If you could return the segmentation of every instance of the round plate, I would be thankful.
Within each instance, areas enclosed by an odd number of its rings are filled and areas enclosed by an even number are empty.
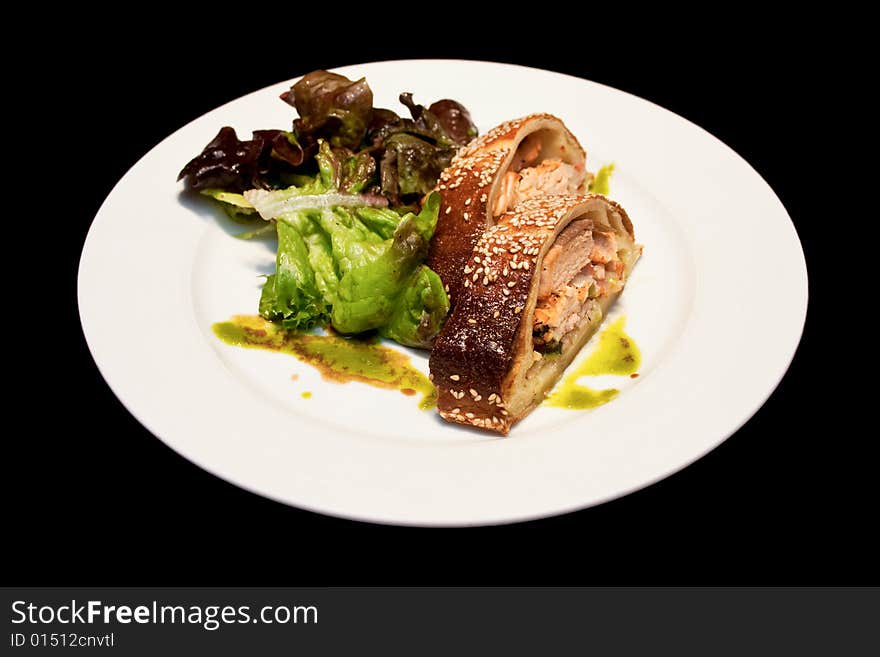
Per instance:
[[[226,223],[211,202],[185,194],[175,175],[226,124],[246,135],[253,129],[289,126],[296,113],[277,98],[293,81],[279,83],[224,105],[183,127],[151,150],[117,184],[95,217],[83,250],[78,281],[79,307],[87,343],[110,388],[141,423],[176,451],[207,470],[248,490],[303,508],[361,520],[422,525],[460,525],[501,523],[552,515],[593,505],[646,486],[698,459],[738,429],[766,400],[788,367],[802,332],[807,302],[807,273],[799,240],[783,205],[755,170],[727,146],[694,124],[645,100],[602,85],[556,73],[497,63],[419,60],[373,63],[337,69],[352,79],[366,75],[378,105],[405,111],[396,101],[400,91],[412,91],[418,103],[453,97],[467,106],[482,132],[508,118],[546,111],[561,117],[587,150],[589,169],[614,161],[611,195],[627,209],[645,251],[610,319],[624,313],[627,331],[641,347],[643,362],[640,378],[611,377],[593,383],[622,389],[617,400],[589,412],[540,407],[503,438],[456,427],[417,407],[417,398],[356,383],[342,385],[325,381],[310,367],[284,354],[229,347],[213,336],[211,325],[235,314],[255,314],[263,274],[273,271],[273,244],[234,239],[241,227]],[[427,372],[427,354],[409,350],[414,365]]]

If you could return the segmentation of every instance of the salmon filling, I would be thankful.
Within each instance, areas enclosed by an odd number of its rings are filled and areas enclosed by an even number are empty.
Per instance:
[[[569,224],[560,234],[544,258],[534,316],[533,337],[533,349],[540,354],[560,353],[563,348],[566,337],[584,321],[591,321],[602,297],[623,288],[624,264],[618,256],[617,240],[613,232],[596,229],[591,219],[577,219]]]
[[[502,180],[499,192],[494,201],[492,211],[493,217],[498,217],[522,201],[535,197],[550,194],[573,194],[583,190],[585,174],[584,169],[564,162],[559,159],[547,159],[539,162],[542,146],[539,134],[532,134],[523,141],[518,148],[511,167]]]

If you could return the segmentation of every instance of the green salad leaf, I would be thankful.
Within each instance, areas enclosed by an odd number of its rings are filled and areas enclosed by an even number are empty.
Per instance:
[[[275,191],[253,190],[243,196],[264,218],[276,221],[278,242],[275,273],[267,278],[261,295],[260,314],[290,329],[305,329],[328,322],[340,333],[349,334],[377,330],[380,334],[410,347],[429,347],[449,309],[449,301],[438,275],[422,264],[437,222],[440,196],[433,192],[418,213],[381,207],[374,196],[353,193],[364,178],[364,161],[341,149],[331,149],[327,142],[321,142],[318,155],[319,173],[313,180],[301,180],[301,185]]]
[[[438,155],[436,148],[424,140],[406,133],[397,133],[385,140],[385,154],[381,162],[381,171],[380,184],[382,193],[391,198],[415,194],[423,195],[432,190],[443,169],[450,164],[454,151],[449,151],[443,155]]]
[[[423,265],[418,268],[410,281],[404,288],[387,323],[380,330],[381,335],[405,345],[414,346],[430,346],[435,336],[439,333],[449,309],[449,300],[439,276],[427,266]]]
[[[268,319],[280,321],[285,328],[294,329],[309,328],[328,316],[329,309],[318,287],[314,270],[309,263],[309,250],[301,234],[294,227],[280,221],[277,225],[278,247],[276,259],[276,273],[268,277],[263,287],[259,306],[260,314]]]
[[[213,199],[218,203],[229,218],[236,223],[249,224],[258,223],[260,218],[256,210],[245,198],[242,194],[233,192],[228,192],[221,189],[213,188],[208,188],[200,191],[201,194]]]
[[[331,314],[332,326],[343,333],[355,333],[386,327],[395,316],[406,311],[399,305],[419,301],[419,295],[414,292],[411,296],[404,293],[412,286],[424,286],[425,281],[417,275],[427,253],[428,243],[436,224],[440,196],[433,194],[418,215],[409,213],[397,218],[399,222],[390,239],[382,239],[380,235],[370,232],[354,212],[323,213],[324,225],[333,240],[333,250],[341,272]],[[339,218],[348,213],[352,223],[347,227]],[[441,304],[431,310],[445,312],[448,308],[448,300],[445,309]],[[392,219],[393,211],[385,210],[388,219]],[[410,346],[426,346],[424,340]]]

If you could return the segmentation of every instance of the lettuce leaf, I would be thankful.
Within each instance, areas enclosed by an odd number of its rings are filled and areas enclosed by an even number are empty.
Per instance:
[[[371,119],[373,99],[372,92],[364,77],[354,82],[341,75],[318,69],[306,75],[292,87],[291,91],[282,95],[282,99],[295,107],[301,118],[294,120],[294,128],[298,137],[307,143],[315,143],[319,137],[327,139],[332,146],[358,149],[365,135]]]
[[[200,191],[201,194],[215,200],[223,210],[229,219],[237,223],[249,225],[262,223],[259,215],[251,203],[248,202],[242,194],[231,192],[227,192],[221,189],[208,188]]]
[[[214,139],[181,170],[177,180],[184,179],[190,189],[240,193],[251,189],[280,190],[293,185],[300,187],[302,177],[325,177],[327,152],[332,153],[333,188],[341,194],[382,194],[394,207],[411,206],[434,187],[442,170],[448,166],[458,149],[477,135],[477,130],[466,108],[454,100],[443,99],[426,107],[416,103],[409,92],[401,93],[398,100],[409,109],[410,117],[401,117],[392,110],[373,107],[373,94],[365,79],[351,80],[339,74],[318,70],[307,74],[280,97],[300,114],[293,122],[293,130],[256,130],[250,140],[240,140],[232,127],[223,127]],[[245,214],[233,209],[235,216]]]
[[[355,333],[382,328],[391,323],[392,318],[405,312],[409,303],[419,302],[418,294],[406,295],[407,288],[421,284],[417,274],[427,253],[428,243],[435,227],[439,208],[439,196],[432,193],[419,215],[408,213],[401,218],[391,239],[383,239],[375,233],[370,232],[366,235],[357,235],[364,222],[356,221],[357,228],[340,228],[340,222],[330,221],[324,225],[333,238],[334,256],[340,266],[341,275],[332,306],[331,318],[333,327],[343,333]],[[441,305],[432,305],[430,310],[439,311]]]
[[[358,194],[374,175],[373,159],[368,155],[351,153],[345,149],[332,149],[327,142],[322,140],[316,158],[319,169],[317,176],[310,178],[299,176],[299,184],[273,191],[256,189],[245,192],[242,199],[264,219],[270,220],[292,211],[303,209],[315,209],[337,206],[355,207],[360,206],[387,206],[387,199],[374,194]]]
[[[439,275],[423,264],[416,271],[398,298],[393,312],[387,322],[379,331],[382,336],[396,341],[404,345],[425,348],[430,348],[434,338],[439,332],[449,309],[449,300]]]
[[[443,129],[455,143],[463,146],[477,136],[478,130],[473,122],[467,109],[456,101],[449,99],[443,99],[432,104],[427,110],[434,115]]]
[[[270,320],[279,321],[286,329],[308,329],[327,319],[329,310],[323,296],[319,290],[314,270],[309,260],[309,250],[305,240],[296,228],[284,222],[277,222],[278,246],[276,261],[276,273],[268,277],[263,287],[259,307],[260,314]]]
[[[451,150],[441,151],[424,140],[406,133],[391,135],[385,142],[385,154],[382,159],[380,184],[382,193],[388,198],[395,199],[408,195],[423,195],[432,190],[443,169],[448,166],[455,152]]]
[[[191,160],[179,173],[178,180],[185,179],[190,188],[197,190],[212,189],[233,192],[240,192],[253,188],[274,188],[280,185],[284,175],[303,163],[305,154],[293,133],[279,130],[262,130],[253,132],[252,140],[240,141],[234,129],[228,126],[222,128],[212,141],[207,144],[201,153]]]
[[[275,224],[270,222],[271,223],[266,223],[254,229],[233,235],[235,238],[246,241],[261,238],[268,238],[277,236]]]
[[[260,314],[290,329],[306,329],[328,321],[339,333],[350,334],[374,330],[407,346],[428,347],[441,327],[449,308],[448,298],[438,276],[422,264],[437,222],[440,200],[435,192],[429,196],[420,212],[403,212],[365,205],[324,205],[320,199],[359,199],[364,195],[339,195],[336,186],[348,179],[342,171],[346,163],[323,142],[320,174],[303,187],[245,195],[262,214],[269,208],[277,209],[278,249],[275,274],[267,278],[261,295]],[[307,205],[286,211],[292,205],[291,200]]]

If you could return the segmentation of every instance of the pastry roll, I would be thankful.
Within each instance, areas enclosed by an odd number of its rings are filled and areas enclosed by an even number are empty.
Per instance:
[[[439,216],[426,264],[439,275],[454,307],[461,290],[462,269],[483,232],[494,223],[498,217],[521,201],[540,195],[585,192],[588,181],[585,169],[585,151],[559,118],[548,114],[534,114],[503,123],[470,143],[460,151],[441,175],[436,188],[442,197]]]
[[[444,419],[505,434],[546,397],[572,360],[600,325],[609,306],[621,292],[642,248],[635,244],[632,224],[623,208],[600,194],[543,196],[523,201],[482,234],[463,268],[462,286],[456,305],[436,341],[429,362],[432,379],[438,391],[438,411]]]

